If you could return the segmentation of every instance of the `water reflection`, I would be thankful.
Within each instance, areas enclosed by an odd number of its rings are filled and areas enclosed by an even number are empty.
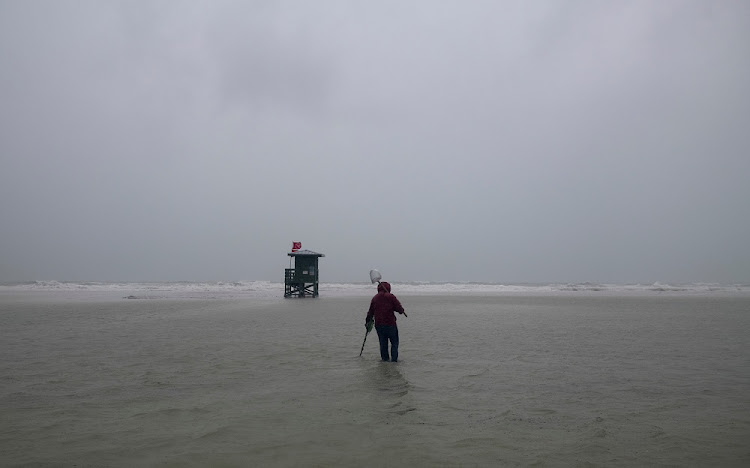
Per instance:
[[[411,386],[401,369],[402,364],[398,363],[382,362],[373,363],[371,362],[363,362],[364,372],[370,402],[382,405],[381,408],[389,413],[393,413],[403,415],[416,409],[412,404],[411,399],[407,397]]]

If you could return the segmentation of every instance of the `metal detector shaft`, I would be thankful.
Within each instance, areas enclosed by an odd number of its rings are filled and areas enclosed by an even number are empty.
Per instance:
[[[369,329],[367,332],[366,330],[366,335],[365,335],[362,347],[360,352],[360,356],[361,356],[364,348],[367,336],[369,333]]]
[[[363,351],[367,336],[371,331],[374,325],[374,320],[368,320],[366,324],[366,333],[364,338],[362,347],[360,352],[360,356],[361,356]]]

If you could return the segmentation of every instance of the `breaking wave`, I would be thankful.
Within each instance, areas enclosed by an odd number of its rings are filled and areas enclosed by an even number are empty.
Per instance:
[[[468,282],[393,282],[395,292],[402,294],[428,295],[447,294],[526,294],[531,295],[566,294],[681,294],[732,293],[750,293],[750,284],[728,284],[706,283],[674,284],[661,283],[639,284],[572,283],[526,284],[511,284]],[[0,292],[44,291],[106,293],[123,293],[123,297],[131,299],[145,299],[177,297],[222,298],[241,297],[283,297],[284,283],[267,281],[189,282],[71,282],[51,280],[0,284]],[[331,297],[344,296],[369,296],[375,289],[371,283],[324,283],[320,284],[320,294]]]

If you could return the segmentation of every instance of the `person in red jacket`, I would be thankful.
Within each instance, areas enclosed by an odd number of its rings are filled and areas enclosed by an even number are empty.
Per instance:
[[[381,359],[387,361],[397,362],[398,358],[399,335],[394,312],[407,316],[403,307],[395,295],[391,294],[391,285],[387,282],[380,282],[377,289],[378,293],[372,298],[366,320],[366,326],[374,318],[375,327],[379,338]],[[388,343],[390,339],[391,347],[390,358],[389,360]]]

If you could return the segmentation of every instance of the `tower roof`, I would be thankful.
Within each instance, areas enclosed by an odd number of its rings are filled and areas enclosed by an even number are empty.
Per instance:
[[[309,250],[299,250],[295,252],[289,252],[288,255],[293,257],[296,256],[307,256],[324,257],[325,255],[321,253],[319,253]]]

